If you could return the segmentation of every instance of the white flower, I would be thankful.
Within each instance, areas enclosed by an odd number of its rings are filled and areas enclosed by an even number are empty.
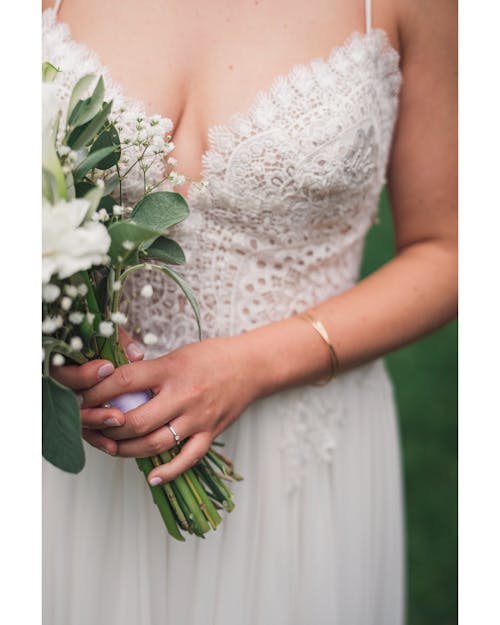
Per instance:
[[[89,323],[90,324],[92,324],[95,318],[95,314],[90,312],[89,312],[86,314],[87,320]]]
[[[83,346],[83,342],[81,338],[77,336],[71,338],[70,343],[72,350],[77,351],[81,350]]]
[[[118,311],[111,314],[111,318],[114,323],[120,324],[124,324],[128,321],[126,315],[119,311]]]
[[[158,337],[154,334],[149,332],[144,335],[143,340],[143,341],[145,345],[153,345],[157,343],[158,339]]]
[[[72,303],[72,299],[70,297],[66,296],[62,298],[61,303],[61,308],[66,311],[68,311],[71,307]]]
[[[127,250],[130,250],[134,249],[134,244],[133,242],[128,240],[124,240],[122,243],[122,247]]]
[[[121,288],[122,284],[120,280],[118,280],[113,283],[113,291],[119,291]]]
[[[165,145],[165,152],[168,153],[169,153],[174,150],[175,146],[176,145],[172,142],[170,142]]]
[[[65,285],[64,287],[64,291],[69,297],[74,298],[78,295],[78,291],[76,286],[72,285]]]
[[[109,220],[109,216],[107,210],[103,208],[94,213],[92,216],[92,220],[95,221],[105,222]]]
[[[43,320],[42,325],[42,332],[46,334],[51,334],[63,325],[63,321],[62,316],[59,315],[55,316],[48,316]]]
[[[160,149],[164,148],[165,144],[164,138],[163,137],[159,135],[155,135],[153,138],[152,143],[153,146]]]
[[[171,181],[174,186],[179,186],[184,184],[186,180],[185,176],[181,174],[179,174],[175,172],[171,172],[170,177]]]
[[[93,265],[102,264],[104,256],[109,248],[111,240],[106,228],[102,224],[89,221],[82,223],[89,208],[89,202],[81,198],[68,201],[60,201],[54,205],[44,202],[42,208],[42,277],[43,283],[48,283],[52,275],[56,274],[61,278],[66,278],[81,270],[89,269]]]
[[[140,295],[145,298],[151,298],[153,294],[153,287],[149,284],[145,284],[142,288],[140,292]]]
[[[70,313],[69,317],[69,321],[73,324],[77,325],[81,324],[84,318],[84,314],[81,312],[75,312],[77,311]]]
[[[167,164],[173,167],[175,167],[178,163],[177,159],[173,157],[169,157],[167,160]]]
[[[122,206],[118,205],[114,205],[113,208],[113,214],[116,216],[121,216],[125,212],[125,208]]]
[[[88,291],[88,288],[86,284],[83,283],[79,285],[77,287],[79,295],[83,296],[83,297],[87,295]]]
[[[109,337],[113,335],[114,331],[114,327],[112,322],[110,321],[103,321],[99,323],[99,332],[102,336],[107,337]]]
[[[60,288],[56,285],[48,283],[48,284],[43,285],[42,290],[42,297],[45,302],[50,303],[54,302],[60,294]]]
[[[60,354],[54,354],[54,355],[52,358],[52,365],[56,366],[60,366],[64,365],[65,361],[65,357]]]
[[[159,121],[159,125],[164,132],[167,133],[171,132],[173,128],[173,122],[168,118],[163,118]]]

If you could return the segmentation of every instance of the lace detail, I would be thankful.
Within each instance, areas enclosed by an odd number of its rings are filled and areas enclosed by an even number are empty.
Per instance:
[[[192,215],[170,233],[184,248],[188,262],[182,272],[199,299],[205,337],[233,335],[291,315],[353,286],[358,278],[365,235],[375,219],[379,195],[383,186],[397,110],[400,84],[399,55],[380,28],[364,33],[353,33],[343,44],[334,48],[328,57],[293,67],[290,72],[275,79],[269,89],[258,93],[248,112],[234,115],[228,124],[208,129],[209,148],[202,157],[204,187],[191,185],[188,197]],[[146,352],[152,358],[197,339],[196,325],[190,307],[176,286],[157,272],[151,271],[133,274],[126,284],[126,309],[131,329],[140,341],[141,333],[153,332],[160,341]],[[343,411],[340,397],[335,408],[317,388],[297,391],[294,414],[287,414],[283,443],[290,474],[299,476],[299,466],[313,458],[330,461]],[[147,117],[143,103],[126,97],[94,53],[72,39],[68,27],[56,21],[54,12],[49,9],[43,15],[44,58],[64,69],[57,79],[60,99],[68,98],[75,81],[86,72],[102,73],[116,111],[123,107],[129,114],[122,124],[122,138],[134,136],[133,116]],[[142,176],[128,177],[124,190],[128,203],[143,192]],[[145,283],[153,285],[154,297],[146,302],[138,293]],[[160,163],[151,172],[159,181],[164,173]],[[339,378],[336,391],[343,388]]]

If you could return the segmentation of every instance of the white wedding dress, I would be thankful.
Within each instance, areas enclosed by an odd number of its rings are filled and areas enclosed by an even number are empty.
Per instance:
[[[178,543],[167,534],[144,479],[133,460],[112,458],[86,445],[87,464],[79,476],[68,475],[43,462],[44,625],[402,625],[404,608],[404,545],[399,445],[392,387],[381,359],[343,374],[324,387],[306,386],[285,391],[254,403],[221,437],[244,480],[234,486],[236,509],[204,540],[189,536],[186,543]],[[365,235],[376,218],[378,198],[383,185],[397,110],[400,81],[399,58],[381,29],[371,27],[370,2],[366,2],[367,32],[353,34],[327,57],[294,67],[257,95],[251,108],[225,125],[211,128],[202,168],[207,187],[190,186],[189,199],[192,214],[174,233],[189,257],[183,273],[199,298],[205,336],[233,335],[288,316],[354,286],[358,276]],[[57,22],[57,9],[47,9],[43,15],[43,57],[62,69],[56,80],[61,101],[66,101],[77,78],[88,72],[102,74],[115,105],[147,119],[143,103],[128,99],[93,52],[73,40],[67,25]],[[156,289],[151,306],[137,301],[128,316],[161,339],[148,358],[196,340],[195,322],[185,300],[173,285],[150,273],[136,278],[129,287],[132,296],[147,279]],[[129,203],[142,191],[141,179],[130,177],[125,189]],[[122,138],[134,133],[133,125],[123,125]]]

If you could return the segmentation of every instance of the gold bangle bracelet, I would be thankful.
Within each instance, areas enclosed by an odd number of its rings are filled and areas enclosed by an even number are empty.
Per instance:
[[[297,315],[297,316],[310,324],[318,333],[327,345],[329,350],[331,369],[329,376],[325,380],[321,380],[314,384],[323,386],[332,380],[338,374],[340,366],[338,357],[328,335],[327,331],[322,322],[315,318],[309,312],[304,312]]]

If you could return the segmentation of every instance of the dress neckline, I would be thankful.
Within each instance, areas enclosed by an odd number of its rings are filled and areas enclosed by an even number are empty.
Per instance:
[[[250,99],[250,104],[241,110],[233,113],[225,123],[208,125],[205,136],[205,143],[208,147],[201,153],[200,180],[204,179],[207,173],[207,162],[211,153],[217,152],[217,135],[226,132],[231,132],[234,126],[243,119],[250,121],[261,100],[270,96],[278,87],[282,81],[290,81],[297,72],[312,72],[317,64],[330,65],[337,58],[346,53],[355,41],[366,42],[376,38],[380,43],[379,52],[388,56],[393,61],[399,79],[401,78],[400,61],[400,52],[391,44],[386,29],[376,27],[362,32],[356,30],[352,31],[341,43],[334,45],[326,56],[315,57],[307,61],[294,64],[285,72],[275,75],[270,81],[268,86],[258,90]],[[88,45],[73,38],[70,25],[66,22],[58,20],[57,11],[52,7],[48,7],[43,12],[42,16],[52,18],[51,25],[55,28],[59,28],[64,35],[66,41],[87,55],[107,75],[106,80],[124,99],[140,108],[145,117],[152,117],[147,113],[145,100],[128,96],[123,86],[114,79],[108,67],[102,63],[98,53]],[[189,204],[193,196],[195,187],[191,182],[185,196]]]

